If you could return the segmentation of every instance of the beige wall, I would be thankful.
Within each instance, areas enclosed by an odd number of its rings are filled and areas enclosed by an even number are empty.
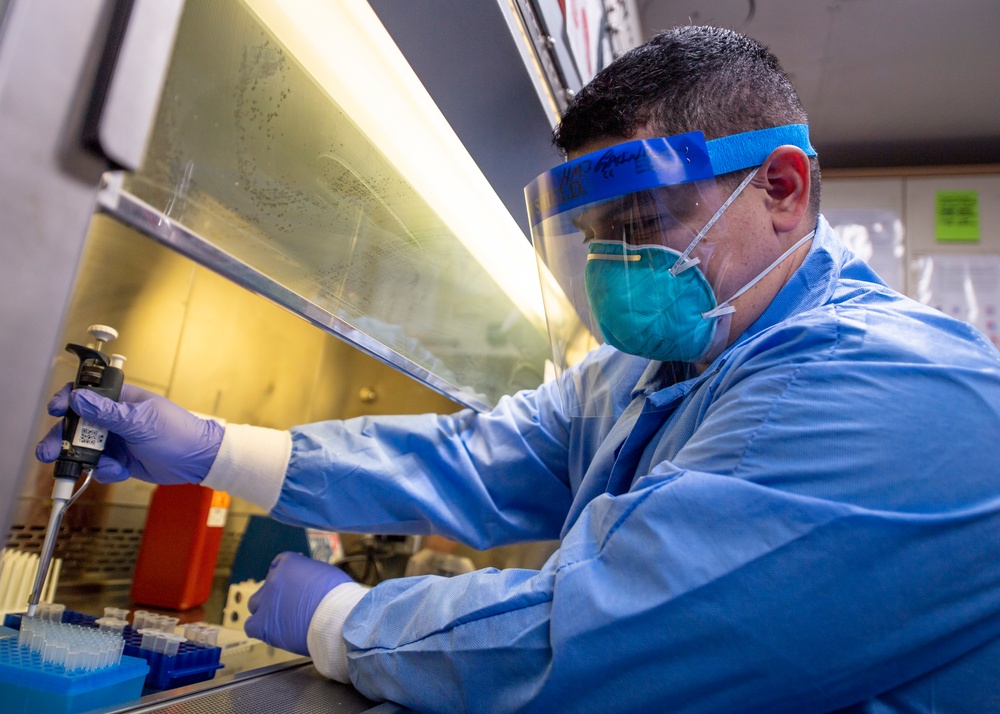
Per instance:
[[[953,173],[933,174],[929,170],[895,174],[887,171],[852,172],[832,171],[830,176],[824,174],[822,186],[822,209],[880,209],[892,212],[903,222],[904,252],[901,257],[903,274],[902,292],[913,295],[914,291],[911,263],[920,256],[946,254],[957,256],[1000,255],[1000,167],[989,173],[972,173],[977,167],[970,170],[952,169]],[[935,199],[936,191],[974,191],[978,194],[980,227],[980,240],[973,242],[938,241],[935,237]]]

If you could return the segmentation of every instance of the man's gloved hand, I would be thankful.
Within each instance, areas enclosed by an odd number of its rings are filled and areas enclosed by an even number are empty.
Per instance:
[[[260,639],[274,646],[299,654],[308,656],[307,637],[309,626],[316,609],[329,592],[338,586],[352,581],[348,575],[338,568],[293,552],[285,552],[276,556],[270,566],[265,582],[248,601],[248,608],[251,614],[244,626],[248,636]]]
[[[63,417],[70,406],[82,419],[110,431],[106,447],[93,474],[96,479],[105,483],[120,481],[131,476],[153,483],[164,484],[201,483],[211,467],[222,443],[224,428],[215,421],[199,418],[165,398],[132,385],[123,385],[119,403],[84,389],[71,391],[73,385],[67,384],[53,396],[48,405],[49,415]],[[36,457],[43,462],[53,462],[58,458],[62,441],[62,424],[60,420],[36,447]]]

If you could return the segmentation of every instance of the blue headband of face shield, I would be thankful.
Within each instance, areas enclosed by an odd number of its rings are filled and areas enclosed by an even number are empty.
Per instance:
[[[643,190],[709,179],[735,171],[761,165],[775,148],[784,145],[797,146],[809,156],[815,156],[816,152],[810,144],[807,125],[797,124],[746,132],[706,141],[702,132],[694,132],[668,137],[627,142],[581,156],[540,175],[524,189],[531,226],[560,214],[573,213],[576,208]]]

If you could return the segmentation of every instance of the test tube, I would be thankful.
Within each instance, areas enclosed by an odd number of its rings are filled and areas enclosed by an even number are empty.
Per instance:
[[[37,617],[42,620],[57,622],[61,622],[65,608],[64,604],[42,603],[36,612]]]
[[[105,618],[109,618],[121,620],[125,620],[130,612],[128,609],[123,609],[111,607],[104,607],[104,614]]]
[[[72,671],[85,668],[84,655],[80,645],[78,644],[71,646],[67,646],[66,651],[65,669],[68,671]]]
[[[215,627],[207,627],[202,629],[202,638],[198,641],[205,645],[212,647],[218,646],[218,642],[219,628]]]
[[[133,630],[137,631],[147,626],[147,619],[150,613],[144,610],[136,610],[133,616],[133,625],[132,623]]]
[[[21,628],[18,634],[18,644],[22,647],[29,647],[31,636],[31,628],[32,626],[29,618],[26,617],[22,619]]]
[[[95,659],[94,664],[95,668],[102,668],[112,663],[114,647],[114,644],[108,636],[103,643],[101,648]]]
[[[32,652],[40,653],[46,639],[41,627],[31,633],[30,648]]]
[[[159,633],[157,630],[150,628],[146,628],[139,630],[141,640],[140,649],[143,649],[153,651],[156,637]]]
[[[69,642],[56,642],[52,643],[47,658],[50,662],[64,666],[69,672],[76,668],[76,661],[79,656],[79,646],[71,641]],[[43,662],[46,658],[46,654],[43,649]]]
[[[104,632],[108,632],[114,635],[121,636],[125,628],[128,624],[126,620],[105,616],[107,617],[97,619],[95,622],[98,626],[100,631]]]
[[[186,638],[181,635],[170,633],[166,633],[167,642],[164,648],[164,654],[167,656],[173,656],[178,653],[180,644],[186,641]]]

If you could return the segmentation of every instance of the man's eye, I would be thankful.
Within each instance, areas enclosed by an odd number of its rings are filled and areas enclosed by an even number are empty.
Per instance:
[[[627,243],[635,245],[660,242],[662,227],[658,216],[648,218],[638,218],[618,223],[614,228],[614,237]]]

